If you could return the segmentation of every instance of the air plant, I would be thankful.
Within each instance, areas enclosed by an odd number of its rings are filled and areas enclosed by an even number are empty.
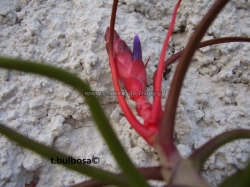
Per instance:
[[[94,96],[88,96],[84,95],[85,91],[90,91],[90,88],[78,78],[72,74],[56,68],[45,65],[0,58],[0,67],[44,75],[61,81],[77,89],[86,99],[93,117],[98,127],[122,171],[119,175],[85,165],[64,165],[67,167],[93,178],[93,179],[74,186],[83,186],[88,187],[109,185],[124,186],[150,186],[146,181],[150,179],[164,181],[167,186],[172,187],[207,187],[209,186],[201,176],[202,167],[210,155],[219,147],[233,140],[245,138],[250,138],[250,130],[243,129],[225,132],[213,138],[204,145],[195,151],[187,158],[183,159],[175,146],[173,137],[177,104],[184,78],[193,56],[196,49],[207,46],[221,43],[234,42],[250,42],[250,38],[238,37],[229,37],[221,38],[200,42],[209,26],[229,0],[217,0],[202,20],[196,29],[184,50],[177,53],[165,61],[164,61],[169,40],[173,30],[178,8],[182,0],[178,0],[173,13],[171,24],[164,42],[158,66],[154,76],[154,92],[161,92],[162,73],[171,64],[180,58],[171,85],[165,106],[163,111],[161,104],[161,96],[159,93],[154,97],[152,105],[143,94],[130,95],[130,98],[136,102],[136,108],[138,115],[144,119],[144,124],[140,123],[130,109],[125,99],[122,95],[117,95],[118,101],[123,111],[125,116],[131,125],[146,142],[156,150],[160,158],[161,165],[157,167],[141,168],[137,170],[128,157],[119,142],[102,110],[98,101]],[[119,81],[123,84],[124,88],[127,92],[131,92],[142,93],[146,92],[146,67],[142,60],[141,44],[137,34],[134,39],[134,48],[132,52],[124,41],[120,37],[114,28],[118,0],[114,0],[113,5],[110,25],[107,29],[105,36],[106,45],[110,64],[115,91],[121,92]],[[68,156],[46,146],[40,144],[21,135],[2,125],[0,125],[0,132],[21,145],[34,151],[47,158],[55,156],[59,156],[63,158]],[[245,169],[241,170],[224,180],[219,186],[222,187],[250,186],[249,173],[250,175],[250,164],[248,164]]]
[[[175,118],[178,100],[182,84],[188,67],[197,48],[220,43],[229,42],[250,41],[249,38],[235,37],[220,38],[199,43],[209,26],[228,1],[218,0],[209,11],[196,29],[186,48],[173,56],[164,62],[166,54],[168,43],[173,30],[177,13],[181,0],[178,0],[173,13],[171,23],[163,45],[158,66],[153,79],[154,91],[159,93],[161,90],[162,75],[164,70],[180,56],[181,58],[175,72],[166,103],[164,113],[161,106],[161,95],[155,96],[152,105],[142,96],[141,100],[132,96],[129,97],[136,102],[137,112],[144,120],[144,124],[140,124],[129,109],[123,96],[117,96],[121,107],[126,117],[134,129],[151,145],[156,149],[160,157],[162,166],[162,176],[169,184],[173,184],[193,186],[208,186],[201,177],[200,172],[205,161],[212,152],[220,146],[231,140],[239,138],[245,138],[249,135],[249,130],[240,130],[224,133],[213,139],[196,151],[186,160],[182,159],[173,141]],[[105,39],[107,43],[107,49],[109,56],[110,65],[112,72],[115,91],[120,91],[118,80],[123,84],[126,91],[131,92],[131,90],[135,92],[145,92],[146,87],[145,66],[142,65],[142,55],[140,43],[138,36],[135,36],[134,41],[133,54],[129,49],[125,42],[121,40],[119,36],[114,29],[115,17],[117,5],[118,1],[114,0],[113,9],[110,26],[108,27],[105,35]],[[123,71],[130,72],[124,76]],[[128,79],[133,79],[133,82],[125,81]],[[236,138],[235,134],[239,134]],[[223,144],[221,139],[224,139]],[[242,137],[244,133],[246,136]],[[137,101],[142,101],[142,103]]]

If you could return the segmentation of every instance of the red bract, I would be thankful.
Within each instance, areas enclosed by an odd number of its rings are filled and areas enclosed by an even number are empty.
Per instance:
[[[134,38],[134,43],[133,54],[128,46],[125,41],[122,40],[116,31],[114,31],[113,36],[113,44],[110,45],[110,28],[108,27],[105,34],[105,38],[107,51],[109,55],[110,64],[113,77],[115,91],[120,92],[120,88],[118,83],[116,82],[117,78],[123,85],[125,89],[130,95],[130,99],[136,101],[136,108],[138,115],[144,119],[144,124],[140,124],[131,111],[128,107],[126,102],[123,96],[118,97],[119,104],[120,104],[125,116],[138,133],[151,145],[153,144],[154,138],[158,131],[158,126],[162,117],[163,112],[161,105],[161,88],[162,76],[164,68],[164,60],[169,40],[172,33],[178,8],[180,4],[181,0],[179,0],[174,10],[172,19],[170,27],[164,43],[161,55],[157,72],[154,78],[154,93],[155,93],[153,105],[150,104],[147,97],[147,84],[146,65],[142,62],[142,56],[140,40],[137,34]],[[114,47],[113,48],[111,53],[110,46]]]
[[[147,122],[150,115],[152,106],[149,102],[146,96],[147,78],[145,66],[142,60],[140,41],[138,35],[135,36],[134,43],[134,47],[133,54],[125,42],[122,40],[120,38],[116,31],[115,31],[114,35],[113,54],[118,74],[119,81],[123,84],[125,89],[130,95],[130,99],[136,101],[136,109],[139,115]],[[110,28],[109,30],[109,26],[106,31],[105,38],[106,43],[107,41],[107,51],[108,51]]]

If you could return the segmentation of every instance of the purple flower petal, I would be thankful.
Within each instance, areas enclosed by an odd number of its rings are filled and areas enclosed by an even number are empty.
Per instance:
[[[138,35],[136,34],[134,38],[133,49],[133,59],[142,59],[142,53],[140,40]]]

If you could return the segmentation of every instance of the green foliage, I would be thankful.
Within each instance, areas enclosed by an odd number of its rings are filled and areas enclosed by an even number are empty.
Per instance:
[[[130,179],[126,182],[130,185],[127,186],[147,186],[146,182],[141,175],[136,169],[129,158],[126,153],[115,134],[108,121],[101,107],[99,102],[95,96],[85,96],[85,92],[90,92],[91,90],[89,86],[76,76],[70,73],[58,68],[42,64],[35,63],[14,59],[0,58],[0,67],[10,69],[22,71],[29,73],[34,73],[56,79],[65,83],[71,86],[77,90],[83,97],[85,97],[86,101],[89,106],[94,121],[95,121],[98,128],[103,137],[110,149],[116,160],[118,164],[124,172],[125,176]],[[34,151],[35,146],[30,147],[30,149]],[[23,136],[18,139],[19,142],[23,137]],[[2,129],[0,133],[3,133]],[[84,171],[87,173],[89,171]],[[39,144],[35,145],[38,146]]]
[[[59,158],[66,159],[68,158],[68,156],[57,151],[51,148],[40,143],[35,142],[35,141],[28,138],[1,124],[0,125],[0,132],[6,136],[10,139],[16,142],[21,146],[29,149],[48,159],[59,157]],[[110,183],[120,186],[124,186],[124,187],[128,186],[128,181],[124,178],[103,170],[87,165],[83,164],[82,164],[66,164],[62,165],[70,169],[99,180],[105,183],[111,184]]]

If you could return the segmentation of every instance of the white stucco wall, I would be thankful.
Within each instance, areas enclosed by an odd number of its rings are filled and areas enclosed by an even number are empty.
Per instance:
[[[10,1],[0,0],[0,55],[43,62],[65,69],[76,74],[90,85],[94,91],[114,90],[103,37],[110,20],[112,1],[98,0],[63,0],[14,0]],[[119,171],[117,167],[91,119],[89,110],[85,102],[76,91],[56,81],[47,78],[15,71],[0,70],[0,122],[33,139],[55,148],[76,158],[90,158],[94,156],[100,157],[100,163],[96,166],[112,171]],[[232,43],[207,47],[197,51],[184,83],[178,106],[178,114],[176,118],[176,142],[182,153],[186,155],[203,144],[214,136],[228,130],[250,127],[250,67],[250,44],[242,43]],[[116,29],[122,38],[131,46],[134,34],[139,34],[142,44],[144,62],[150,56],[152,57],[147,67],[149,90],[152,90],[152,77],[156,67],[164,38],[170,22],[172,11],[176,1],[172,0],[167,1],[163,0],[155,1],[150,0],[140,1],[122,0],[117,13]],[[83,181],[85,177],[55,165],[35,154],[22,148],[0,135],[0,186],[23,186],[33,180],[39,179],[37,186],[68,186]],[[137,135],[124,118],[115,97],[99,97],[105,111],[127,151],[138,166],[159,165],[156,152],[151,148]],[[218,150],[209,160],[204,168],[204,176],[211,185],[215,186],[226,176],[245,165],[250,153],[249,141],[237,141]],[[250,1],[234,0],[229,2],[223,11],[206,33],[205,39],[209,39],[228,36],[250,36]],[[168,56],[184,48],[188,40],[202,17],[207,11],[214,1],[202,0],[183,1],[180,7],[174,32],[168,51]],[[169,67],[170,72],[163,81],[163,88],[168,91],[173,73],[176,65]]]

